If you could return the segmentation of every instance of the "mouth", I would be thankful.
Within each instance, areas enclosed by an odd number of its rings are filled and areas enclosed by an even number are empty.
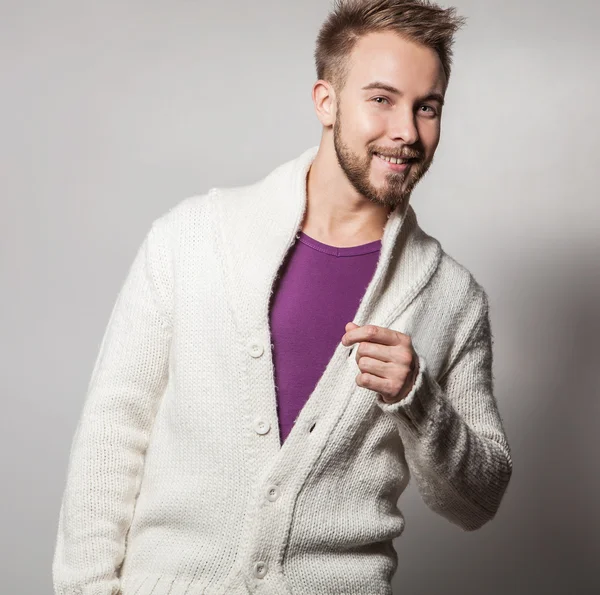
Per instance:
[[[397,171],[401,172],[406,170],[413,163],[417,161],[415,158],[406,158],[400,159],[386,156],[378,153],[374,153],[374,155],[377,159],[378,162],[380,162],[389,169],[393,171]]]

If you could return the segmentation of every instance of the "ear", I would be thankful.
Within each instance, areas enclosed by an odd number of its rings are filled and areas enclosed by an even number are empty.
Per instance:
[[[312,93],[312,97],[315,108],[316,114],[323,126],[327,127],[332,126],[335,122],[337,110],[336,107],[337,104],[335,92],[331,84],[323,79],[319,79],[313,86]]]

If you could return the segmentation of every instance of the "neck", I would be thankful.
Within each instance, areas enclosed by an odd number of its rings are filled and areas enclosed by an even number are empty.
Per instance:
[[[388,207],[373,203],[357,192],[347,179],[338,163],[333,149],[325,151],[321,145],[308,172],[306,186],[307,204],[302,227],[303,232],[321,242],[339,247],[353,246],[380,240],[390,212]]]

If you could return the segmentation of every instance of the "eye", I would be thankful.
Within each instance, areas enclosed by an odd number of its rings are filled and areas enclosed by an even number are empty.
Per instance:
[[[426,108],[432,111],[428,112],[432,115],[437,115],[437,112],[432,106],[424,105],[420,107]]]
[[[373,101],[375,101],[379,99],[385,100],[384,101],[389,103],[389,100],[385,97],[380,96],[373,98],[372,102]],[[383,104],[381,103],[377,102],[381,105]]]

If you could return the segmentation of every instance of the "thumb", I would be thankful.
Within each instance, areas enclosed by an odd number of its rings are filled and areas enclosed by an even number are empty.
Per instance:
[[[353,322],[348,322],[345,327],[345,331],[348,331],[359,327],[359,325],[358,325]]]

